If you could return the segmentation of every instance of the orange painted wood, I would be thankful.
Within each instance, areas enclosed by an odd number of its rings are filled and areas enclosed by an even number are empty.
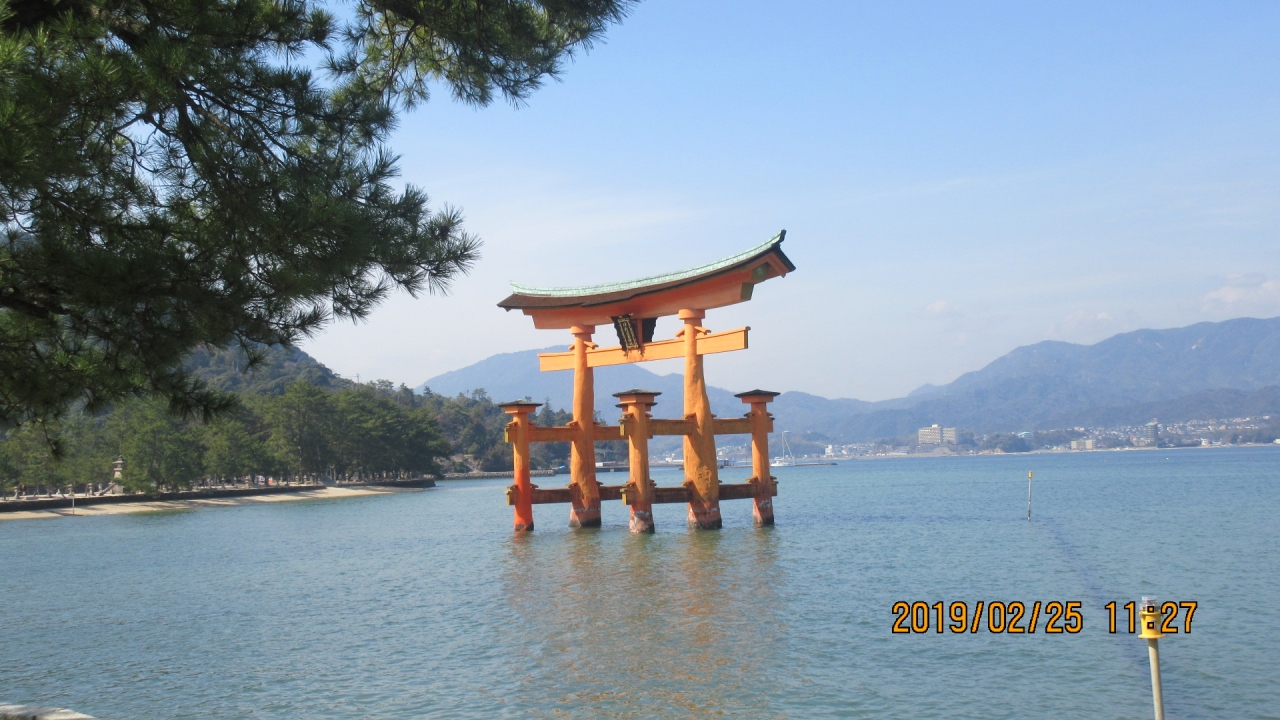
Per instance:
[[[740,484],[724,484],[720,485],[720,500],[737,499],[754,499],[756,496],[756,483],[742,483]]]
[[[587,366],[592,368],[597,367],[684,357],[686,351],[683,337],[669,340],[646,343],[641,350],[627,351],[620,347],[598,348],[586,351]],[[749,326],[728,331],[701,335],[698,339],[698,354],[703,355],[748,349]],[[544,372],[575,369],[575,352],[569,352],[539,354],[540,370]]]
[[[573,486],[559,488],[535,488],[532,493],[532,504],[543,504],[566,503],[572,502],[572,496]],[[616,485],[599,485],[599,497],[601,501],[621,500],[624,486]]]
[[[563,488],[537,488],[532,491],[531,504],[568,503],[572,501],[572,487],[565,487]]]
[[[534,530],[534,519],[532,509],[532,496],[535,489],[530,480],[530,451],[529,442],[530,414],[538,405],[534,403],[517,403],[503,405],[503,410],[514,418],[507,426],[507,436],[511,438],[513,449],[513,485],[508,488],[508,501],[514,508],[513,526],[516,532],[529,532]]]
[[[554,427],[540,426],[532,426],[529,430],[529,442],[571,442],[575,439],[577,431],[576,427],[566,426],[558,426]]]
[[[755,488],[753,515],[756,525],[769,526],[774,524],[774,511],[772,497],[777,495],[777,485],[770,471],[768,441],[769,432],[773,429],[773,417],[767,410],[767,405],[777,396],[770,393],[752,391],[738,396],[751,408],[746,417],[750,424],[752,437],[751,443],[752,447],[753,477],[749,483]]]
[[[613,441],[625,439],[619,425],[605,425],[597,424],[595,427],[595,440],[600,441]]]
[[[532,490],[531,504],[571,503],[571,487],[559,488],[536,488]],[[652,489],[652,504],[671,504],[688,502],[688,490],[681,486],[661,486]],[[756,484],[752,482],[739,484],[721,484],[719,500],[742,499],[751,499],[756,497]],[[619,485],[599,485],[599,496],[602,501],[621,501],[624,487]],[[776,483],[771,483],[773,496],[777,495]]]
[[[572,442],[576,439],[578,430],[576,426],[571,424],[566,426],[531,426],[529,430],[529,442]],[[609,441],[626,439],[621,433],[618,425],[605,425],[595,424],[593,433],[595,441]],[[504,435],[504,442],[512,442],[509,432]]]
[[[594,301],[590,298],[565,298],[566,305],[555,307],[539,302],[540,307],[522,306],[515,295],[501,305],[509,310],[519,307],[524,314],[532,317],[536,329],[552,329],[591,325],[610,325],[613,317],[629,314],[639,318],[653,318],[673,315],[686,308],[712,309],[748,301],[752,298],[754,286],[771,278],[784,276],[794,267],[781,251],[780,247],[775,246],[769,250],[736,266],[719,270],[711,274],[672,286],[635,292],[615,301],[604,298]]]
[[[650,435],[659,436],[687,435],[693,431],[694,423],[688,420],[658,419],[654,419],[649,422]]]
[[[684,436],[683,445],[684,485],[688,490],[689,523],[703,530],[719,529],[723,526],[718,502],[719,494],[718,463],[713,426],[713,417],[706,387],[703,356],[697,351],[699,336],[704,331],[699,322],[705,315],[705,309],[695,308],[680,309],[678,316],[684,323],[682,338],[685,344],[683,415],[695,425],[691,432]]]
[[[655,402],[655,393],[625,391],[615,394],[623,408],[625,423],[621,427],[628,440],[629,458],[629,481],[626,486],[626,495],[624,499],[630,510],[629,529],[634,534],[655,532],[652,510],[652,498],[654,486],[650,478],[648,442],[651,435],[648,425],[651,418],[649,412]]]
[[[653,489],[652,498],[651,503],[656,504],[687,503],[689,498],[688,488],[682,486],[672,487],[658,487]]]
[[[595,328],[592,324],[577,324],[570,328],[575,340],[572,349],[574,376],[573,420],[570,426],[575,430],[570,450],[570,471],[572,482],[576,491],[573,495],[569,521],[570,527],[599,527],[601,523],[595,464],[594,373],[587,360],[587,354],[594,344],[590,341]]]
[[[751,422],[749,418],[743,418],[727,419],[713,418],[713,430],[716,435],[741,434],[748,434],[752,432]]]

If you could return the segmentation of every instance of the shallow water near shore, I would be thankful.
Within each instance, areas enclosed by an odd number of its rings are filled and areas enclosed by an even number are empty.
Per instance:
[[[778,468],[777,527],[752,528],[749,500],[724,502],[724,531],[687,531],[683,505],[656,508],[657,535],[631,536],[622,504],[607,503],[601,531],[569,531],[564,506],[537,506],[535,534],[513,537],[501,480],[449,481],[424,492],[143,514],[0,523],[0,701],[64,706],[102,718],[264,718],[591,717],[1146,718],[1152,715],[1145,643],[1130,634],[1108,634],[1105,603],[1148,595],[1199,602],[1190,633],[1160,641],[1168,718],[1276,718],[1280,670],[1280,447],[877,460],[822,467]],[[1078,634],[891,633],[894,601],[1081,601],[1085,629]],[[1036,471],[1033,520],[1026,521],[1026,471]],[[659,485],[679,484],[678,470],[654,473]],[[748,471],[729,470],[725,482],[741,482]]]

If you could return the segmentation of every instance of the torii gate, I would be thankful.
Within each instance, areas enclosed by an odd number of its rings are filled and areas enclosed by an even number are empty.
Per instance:
[[[539,427],[531,424],[530,415],[540,404],[521,400],[501,405],[514,418],[507,426],[507,440],[514,445],[514,484],[507,490],[508,504],[515,506],[515,531],[530,531],[534,529],[533,504],[571,502],[570,527],[599,527],[601,500],[620,499],[631,508],[631,532],[653,532],[652,503],[688,502],[690,525],[703,529],[721,528],[719,500],[753,497],[756,523],[773,525],[772,497],[778,492],[769,467],[768,436],[773,424],[766,407],[778,393],[756,390],[735,395],[752,408],[742,419],[717,419],[712,415],[703,372],[703,355],[747,349],[749,327],[714,334],[699,324],[707,310],[751,300],[755,285],[796,269],[780,248],[785,236],[784,230],[763,244],[723,260],[683,271],[627,282],[575,288],[535,288],[512,284],[514,293],[497,305],[507,310],[519,309],[533,318],[536,329],[568,329],[575,339],[568,352],[540,354],[541,371],[574,370],[573,422],[563,427]],[[659,392],[638,389],[617,393],[624,414],[616,427],[594,422],[594,367],[684,357],[684,417],[680,420],[652,419],[649,413]],[[562,489],[542,489],[530,483],[529,442],[571,442],[570,485]],[[649,477],[648,439],[655,435],[684,435],[684,486],[658,488]],[[720,484],[714,435],[747,433],[752,435],[753,478],[742,484]],[[631,475],[625,486],[603,486],[596,480],[595,441],[628,439]],[[657,317],[675,315],[685,323],[673,340],[653,341]],[[590,340],[597,326],[613,324],[621,345],[602,349]]]

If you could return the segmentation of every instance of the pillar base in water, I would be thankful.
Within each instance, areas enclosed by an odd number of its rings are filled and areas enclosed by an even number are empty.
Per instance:
[[[758,499],[755,500],[753,511],[754,521],[756,526],[774,526],[774,516],[772,498]]]
[[[514,532],[532,532],[534,529],[534,523],[531,521],[527,523],[516,522],[514,525]]]
[[[712,508],[704,510],[696,510],[691,506],[689,507],[688,518],[689,527],[704,530],[717,530],[722,528],[722,521],[720,511],[718,505]]]
[[[630,521],[630,533],[637,534],[647,533],[651,534],[656,532],[655,526],[651,512],[639,511],[633,511]]]
[[[600,528],[602,523],[600,510],[598,506],[594,508],[571,508],[569,523],[569,527],[574,528]]]

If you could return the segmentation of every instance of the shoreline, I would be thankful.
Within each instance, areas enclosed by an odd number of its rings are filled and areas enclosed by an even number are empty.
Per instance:
[[[1280,443],[1249,443],[1245,444],[1205,446],[1157,447],[1153,446],[1133,447],[1101,448],[1093,450],[1045,449],[1034,449],[1026,452],[1014,453],[989,452],[969,453],[916,453],[882,454],[867,456],[833,458],[839,462],[845,462],[909,458],[930,458],[987,457],[1011,457],[1052,454],[1079,455],[1098,453],[1107,453],[1162,450],[1167,451],[1214,450],[1271,447],[1280,448]]]
[[[346,498],[364,496],[390,494],[401,490],[384,486],[366,486],[362,487],[337,487],[301,488],[295,492],[281,492],[269,494],[170,500],[155,500],[78,506],[72,511],[70,507],[12,511],[0,514],[0,522],[8,520],[23,520],[68,517],[82,517],[180,510],[204,507],[229,507],[260,503]]]

